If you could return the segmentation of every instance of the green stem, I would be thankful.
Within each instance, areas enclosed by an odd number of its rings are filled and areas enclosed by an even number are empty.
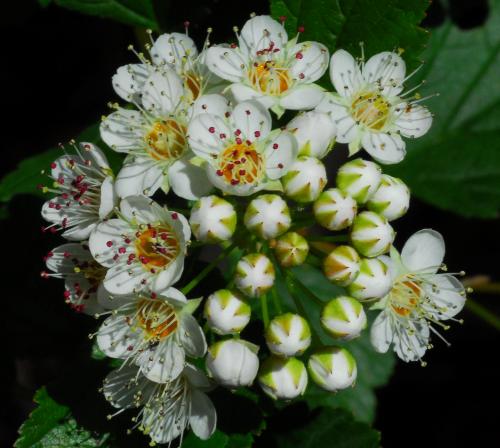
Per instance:
[[[217,257],[186,285],[181,289],[181,292],[186,295],[202,281],[213,269],[217,267],[218,263],[226,257],[236,248],[236,244],[232,244],[224,249],[218,257]]]
[[[478,303],[467,298],[466,303],[466,307],[474,314],[479,317],[492,326],[496,329],[500,331],[500,318]]]
[[[262,311],[262,316],[265,330],[267,328],[269,324],[269,313],[267,299],[267,294],[263,294],[260,298]]]
[[[271,293],[275,310],[277,313],[278,314],[282,314],[282,308],[280,300],[278,296],[276,286],[273,286]]]

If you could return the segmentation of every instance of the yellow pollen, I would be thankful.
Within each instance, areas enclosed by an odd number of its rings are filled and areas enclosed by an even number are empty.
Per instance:
[[[154,227],[149,227],[145,230],[137,234],[137,238],[135,242],[136,255],[146,270],[167,267],[177,256],[179,252],[179,244],[175,235],[169,226],[164,224]]]
[[[176,331],[178,327],[178,322],[176,314],[174,310],[170,305],[163,301],[158,299],[148,299],[144,298],[139,301],[137,305],[137,321],[138,325],[144,332],[147,336],[148,339],[152,339],[156,341],[160,341],[166,338]]]
[[[144,138],[147,145],[147,150],[151,157],[156,160],[173,161],[179,158],[183,153],[186,147],[186,127],[171,118],[164,121],[158,121],[154,123],[146,134]]]
[[[191,102],[195,101],[199,97],[202,90],[202,81],[198,75],[192,72],[186,72],[184,75],[184,82],[186,90],[190,95],[189,101]]]
[[[360,93],[354,100],[351,105],[353,117],[356,121],[363,124],[372,130],[378,131],[382,130],[387,122],[389,115],[389,111],[390,105],[386,99],[378,93],[372,92]]]
[[[411,280],[405,276],[396,281],[390,293],[390,300],[392,308],[395,313],[403,317],[409,316],[419,305],[424,292],[418,282]]]
[[[261,178],[263,171],[263,161],[261,155],[254,149],[253,144],[241,143],[237,143],[225,149],[221,155],[219,160],[219,168],[216,173],[228,183],[232,185],[245,184],[251,184],[257,181]]]
[[[274,61],[268,61],[254,65],[249,72],[249,77],[250,81],[256,88],[262,92],[273,95],[278,95],[288,90],[292,83],[292,80],[288,72],[288,69],[277,66]]]

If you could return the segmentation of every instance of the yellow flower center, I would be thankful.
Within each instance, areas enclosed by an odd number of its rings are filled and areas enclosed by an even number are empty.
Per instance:
[[[174,233],[170,227],[165,224],[157,226],[145,226],[144,230],[140,231],[136,234],[135,247],[136,256],[143,265],[146,270],[154,271],[158,268],[162,269],[168,266],[177,256],[179,252],[179,243]]]
[[[186,147],[187,142],[186,135],[186,127],[175,120],[171,119],[166,119],[168,120],[157,121],[152,125],[150,129],[146,134],[144,138],[147,145],[147,150],[151,157],[156,160],[169,161],[169,160],[173,161],[179,158],[183,153]]]
[[[184,80],[185,88],[189,95],[189,102],[193,102],[199,97],[202,90],[202,81],[199,75],[198,75],[193,72],[185,72],[184,75]]]
[[[177,316],[174,310],[170,305],[163,301],[158,299],[150,299],[142,298],[137,305],[137,322],[139,326],[147,336],[148,339],[152,339],[156,341],[160,341],[166,338],[176,331],[178,327],[178,323]]]
[[[419,283],[406,276],[404,276],[400,279],[396,280],[390,294],[389,300],[392,308],[395,313],[402,317],[407,317],[418,307],[424,295],[424,292]]]
[[[261,178],[263,171],[263,161],[261,156],[254,148],[252,144],[241,142],[233,145],[225,149],[221,155],[219,160],[219,168],[216,173],[228,183],[232,185],[245,184],[252,184]]]
[[[249,72],[249,79],[253,86],[262,92],[272,95],[278,95],[288,90],[292,83],[292,80],[287,69],[276,65],[275,61],[267,61],[262,63],[255,63],[251,70]]]
[[[386,125],[389,115],[390,103],[380,94],[373,92],[359,94],[354,100],[351,105],[353,117],[356,121],[363,124],[372,130],[379,131]]]

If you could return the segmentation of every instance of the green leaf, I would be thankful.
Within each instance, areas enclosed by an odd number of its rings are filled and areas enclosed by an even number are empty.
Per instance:
[[[15,195],[22,194],[26,194],[43,195],[42,191],[36,185],[49,183],[51,181],[46,172],[50,170],[50,164],[56,159],[63,154],[60,148],[52,148],[40,154],[21,161],[17,168],[3,177],[0,181],[0,203],[10,201]],[[98,145],[105,153],[112,168],[116,170],[121,164],[122,157],[115,152],[108,149],[100,138],[99,129],[99,124],[94,124],[82,132],[75,140],[78,142],[89,142]]]
[[[483,27],[464,32],[448,22],[433,32],[425,57],[427,62],[419,76],[427,81],[420,93],[424,96],[438,92],[441,96],[432,98],[426,104],[434,115],[434,123],[428,135],[408,143],[408,155],[402,163],[387,170],[407,182],[416,196],[438,207],[464,215],[485,218],[497,217],[500,209],[500,92],[498,80],[500,69],[500,0],[490,1],[490,16]]]
[[[278,434],[275,436],[278,448],[293,448],[297,447],[304,448],[331,447],[340,448],[378,448],[380,443],[380,434],[366,424],[355,421],[352,416],[347,411],[339,409],[335,410],[325,408],[318,415],[302,427],[296,427],[292,428],[284,434]]]
[[[15,448],[54,448],[58,447],[71,448],[92,448],[101,447],[106,448],[109,446],[106,442],[109,436],[106,434],[98,438],[86,430],[78,426],[76,421],[71,416],[69,408],[58,403],[50,397],[45,387],[43,387],[36,392],[34,399],[38,406],[31,414],[28,419],[22,425],[19,430],[20,436],[15,444]]]
[[[191,432],[188,433],[184,439],[182,444],[182,448],[250,448],[253,443],[253,438],[251,434],[227,434],[217,429],[210,439],[206,440],[201,440]]]
[[[400,48],[405,50],[406,59],[410,67],[418,65],[418,57],[423,50],[428,38],[428,33],[418,26],[423,18],[429,4],[429,0],[381,0],[377,1],[369,0],[271,0],[271,12],[274,17],[287,16],[285,24],[288,33],[292,36],[296,34],[298,26],[304,26],[305,32],[301,39],[319,41],[325,44],[331,51],[342,48],[356,55],[360,53],[359,43],[363,41],[366,54],[369,56],[378,52]]]
[[[153,0],[53,0],[57,5],[86,14],[98,16],[104,18],[109,18],[129,25],[143,27],[158,30],[159,26],[155,16],[153,5]]]

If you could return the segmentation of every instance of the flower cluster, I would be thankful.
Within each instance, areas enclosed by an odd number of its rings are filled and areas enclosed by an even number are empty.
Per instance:
[[[129,408],[139,409],[132,421],[156,443],[170,443],[190,427],[199,438],[208,439],[216,429],[216,410],[207,393],[217,385],[232,389],[258,384],[273,399],[291,400],[307,392],[309,378],[328,394],[355,385],[358,367],[348,345],[370,325],[369,333],[375,350],[385,353],[391,346],[403,361],[421,361],[433,335],[461,310],[466,298],[463,286],[443,265],[444,243],[440,233],[426,229],[413,234],[400,253],[395,249],[393,223],[407,212],[411,194],[403,181],[383,173],[380,164],[398,163],[405,156],[405,138],[418,138],[428,131],[433,117],[413,92],[402,93],[406,76],[404,59],[392,51],[357,60],[340,48],[331,57],[323,43],[301,41],[301,33],[290,39],[283,25],[268,16],[253,16],[237,34],[237,43],[210,46],[208,39],[200,53],[188,34],[163,34],[147,45],[148,54],[136,53],[140,62],[118,68],[112,84],[123,105],[112,104],[112,113],[102,119],[100,137],[111,150],[126,155],[115,176],[103,152],[92,143],[75,144],[51,165],[51,184],[40,188],[53,196],[43,205],[42,216],[51,224],[43,230],[58,231],[69,241],[47,253],[45,276],[65,279],[64,299],[74,309],[103,319],[93,337],[102,353],[122,363],[104,380],[103,393],[117,414]],[[323,302],[305,284],[300,266],[307,263],[344,292]],[[208,245],[221,253],[210,265],[190,278],[183,274],[186,258]],[[338,143],[348,144],[350,156],[362,149],[375,160],[348,159],[334,174],[324,161]],[[265,348],[246,338],[246,326],[254,319],[264,324]],[[215,290],[204,278],[224,260],[226,287]],[[315,83],[328,69],[334,91],[329,92]],[[311,306],[321,306],[317,323],[307,313]],[[282,122],[285,110],[299,111],[292,119]],[[187,298],[194,287],[203,297]],[[379,311],[372,322],[367,308]]]

